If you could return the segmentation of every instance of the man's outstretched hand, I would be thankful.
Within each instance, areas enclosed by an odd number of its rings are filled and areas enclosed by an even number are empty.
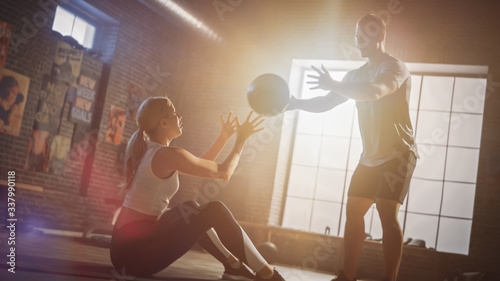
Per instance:
[[[319,74],[317,75],[308,75],[308,77],[313,79],[313,81],[309,81],[306,83],[312,85],[311,90],[320,89],[331,91],[336,81],[331,77],[327,69],[322,65],[322,67],[321,65],[322,70],[319,69],[314,66],[311,67]]]

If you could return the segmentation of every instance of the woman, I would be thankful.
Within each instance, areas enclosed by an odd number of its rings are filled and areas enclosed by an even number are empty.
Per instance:
[[[237,165],[246,140],[253,134],[261,130],[257,128],[264,120],[260,117],[251,119],[252,111],[241,125],[237,117],[231,120],[231,113],[225,121],[221,116],[222,132],[214,143],[200,158],[183,149],[169,146],[171,141],[182,134],[182,124],[180,115],[176,113],[175,108],[169,99],[161,97],[147,98],[138,109],[136,120],[139,128],[131,137],[127,147],[125,168],[127,177],[126,196],[114,227],[111,245],[111,259],[118,272],[134,275],[149,275],[161,271],[180,257],[198,242],[227,265],[224,278],[238,278],[247,276],[246,280],[252,280],[254,276],[245,274],[245,264],[256,272],[255,280],[284,280],[277,271],[270,267],[262,257],[224,204],[216,201],[200,206],[193,202],[183,203],[167,211],[169,201],[179,188],[178,174],[183,174],[201,177],[229,180]],[[217,156],[227,141],[236,132],[236,140],[231,151],[222,163],[218,164],[213,161]]]

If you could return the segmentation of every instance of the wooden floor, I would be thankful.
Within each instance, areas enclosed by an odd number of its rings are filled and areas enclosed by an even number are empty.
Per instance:
[[[91,243],[87,240],[80,238],[39,233],[17,233],[16,240],[16,266],[14,274],[7,271],[7,236],[2,232],[0,243],[1,254],[0,259],[0,280],[4,281],[11,280],[33,281],[86,280],[115,280],[119,281],[132,280],[172,280],[185,281],[220,280],[223,270],[223,266],[209,254],[196,250],[191,250],[169,267],[149,278],[136,277],[132,278],[124,278],[114,271],[109,258],[109,249],[96,243]],[[287,281],[306,281],[321,280],[328,281],[335,276],[327,273],[306,271],[283,265],[274,265]]]

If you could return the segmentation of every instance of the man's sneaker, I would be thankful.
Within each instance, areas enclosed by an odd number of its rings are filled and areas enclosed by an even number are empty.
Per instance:
[[[225,270],[221,278],[221,279],[226,280],[234,280],[249,281],[253,281],[255,278],[255,274],[252,273],[244,264],[240,262],[240,267],[237,269],[235,269],[229,265],[224,264]]]
[[[338,276],[331,280],[334,281],[357,281],[357,279],[355,278],[351,280],[346,277],[343,272],[340,272]]]
[[[256,275],[255,281],[285,281],[285,280],[279,273],[276,269],[275,267],[274,269],[274,273],[271,279],[265,279],[261,277],[258,275]]]

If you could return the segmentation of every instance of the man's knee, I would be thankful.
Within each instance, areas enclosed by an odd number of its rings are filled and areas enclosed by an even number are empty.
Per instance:
[[[348,200],[346,208],[346,219],[349,220],[364,219],[365,214],[372,205],[373,204],[373,200],[365,198],[351,197]]]
[[[398,202],[394,201],[385,200],[381,201],[379,200],[376,204],[377,212],[378,210],[380,220],[383,227],[393,227],[398,226],[399,228],[398,216],[398,212],[400,204]]]

